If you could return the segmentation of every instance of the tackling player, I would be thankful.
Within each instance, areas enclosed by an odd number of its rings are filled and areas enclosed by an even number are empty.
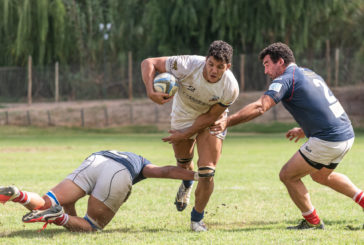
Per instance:
[[[199,175],[203,177],[199,181],[195,193],[195,204],[191,214],[191,230],[196,231],[207,231],[206,226],[203,221],[204,210],[213,191],[214,185],[213,178],[216,165],[221,155],[222,143],[227,131],[213,136],[208,129],[218,118],[227,116],[227,109],[236,99],[239,93],[238,83],[230,70],[233,51],[232,47],[224,41],[214,41],[210,46],[206,57],[194,55],[189,55],[151,58],[145,59],[141,64],[142,75],[149,98],[156,103],[163,104],[171,100],[168,94],[153,91],[153,82],[156,72],[162,73],[167,72],[173,74],[178,80],[179,87],[178,91],[173,97],[173,103],[171,117],[171,126],[170,135],[162,140],[171,143],[173,147],[178,166],[187,169],[193,169],[193,158],[194,147],[196,143],[199,158],[197,162]],[[175,203],[178,211],[183,211],[188,204],[193,181],[183,181],[176,196]]]
[[[129,152],[107,151],[101,151],[92,154],[72,173],[42,197],[35,193],[20,190],[14,186],[6,186],[0,187],[0,202],[4,203],[8,201],[12,201],[22,204],[28,209],[33,211],[27,214],[23,218],[23,222],[45,222],[43,230],[49,222],[64,227],[71,231],[94,231],[103,229],[111,220],[122,204],[126,201],[130,194],[133,185],[146,178],[165,178],[191,180],[198,180],[198,173],[173,166],[164,166],[160,167],[152,164],[146,159],[138,155]],[[77,216],[75,207],[75,203],[85,195],[89,195],[87,211],[86,215],[82,218]]]
[[[306,136],[308,139],[283,167],[280,172],[280,179],[285,185],[292,200],[301,211],[304,218],[297,226],[287,227],[291,229],[323,229],[324,225],[311,202],[309,194],[301,179],[308,174],[313,180],[351,198],[364,208],[364,193],[354,185],[347,176],[333,171],[353,145],[354,139],[354,132],[350,120],[339,102],[321,77],[309,69],[298,67],[295,63],[295,59],[293,53],[289,47],[282,43],[273,43],[261,51],[259,57],[263,62],[265,73],[273,80],[268,89],[258,100],[244,107],[236,113],[228,117],[227,121],[222,121],[210,128],[217,133],[225,129],[226,125],[230,126],[249,121],[261,115],[281,101],[286,109],[290,112],[301,128],[290,129],[285,136],[289,139],[297,141]]]

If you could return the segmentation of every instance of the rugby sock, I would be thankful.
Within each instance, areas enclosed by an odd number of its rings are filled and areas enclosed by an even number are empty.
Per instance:
[[[19,203],[23,205],[25,205],[29,204],[29,203],[31,199],[31,198],[26,191],[23,191],[19,190],[19,196],[13,199],[12,201],[15,202]]]
[[[361,191],[359,191],[354,195],[353,200],[357,203],[363,208],[364,208],[364,192],[360,190]]]
[[[64,214],[61,215],[61,216],[57,218],[53,221],[49,221],[45,222],[45,223],[42,228],[42,229],[37,232],[39,232],[45,229],[46,229],[47,225],[50,223],[52,223],[60,226],[64,226],[69,220],[69,215],[64,213]]]
[[[46,193],[46,196],[48,196],[51,202],[52,207],[57,205],[61,205],[60,204],[55,194],[51,191],[50,191]]]
[[[102,227],[94,220],[86,214],[84,217],[84,218],[91,226],[94,230],[102,230]]]
[[[198,222],[202,220],[204,216],[204,211],[201,213],[197,212],[194,207],[191,213],[191,221]]]
[[[184,183],[185,188],[189,188],[191,186],[193,186],[191,185],[195,182],[192,180],[183,180],[183,185]]]
[[[306,220],[308,222],[311,224],[316,225],[320,224],[320,219],[316,212],[315,208],[313,208],[309,211],[304,213],[302,213],[302,215]]]
[[[61,226],[65,225],[68,221],[69,219],[69,215],[65,213],[63,214],[59,217],[55,219],[53,223],[57,225]]]

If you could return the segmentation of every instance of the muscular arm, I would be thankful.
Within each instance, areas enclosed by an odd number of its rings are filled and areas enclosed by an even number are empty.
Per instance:
[[[172,99],[172,97],[168,97],[168,94],[161,93],[157,92],[155,92],[153,86],[153,81],[157,70],[160,74],[166,72],[165,64],[168,57],[158,57],[156,58],[148,58],[142,61],[141,66],[141,68],[142,78],[145,85],[147,94],[150,99],[156,103],[160,104],[164,104]]]
[[[267,95],[263,95],[256,101],[244,107],[240,110],[232,115],[228,117],[227,126],[227,127],[234,126],[234,125],[242,123],[247,122],[263,114],[276,104],[273,99],[269,96]]]
[[[143,172],[142,173],[144,177],[149,178],[167,178],[174,179],[191,180],[195,180],[195,172],[178,167],[174,166],[157,166],[152,164],[148,164],[143,168]]]
[[[201,130],[206,128],[213,124],[222,114],[226,109],[226,107],[224,107],[218,104],[212,105],[208,112],[204,113],[197,117],[195,121],[191,127],[182,132],[177,131],[173,132],[172,133],[169,137],[163,138],[163,141],[167,142],[174,143],[181,140],[190,138],[192,136]]]

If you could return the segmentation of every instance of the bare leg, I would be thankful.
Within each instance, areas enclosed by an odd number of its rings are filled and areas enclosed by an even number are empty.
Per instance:
[[[193,170],[194,166],[192,159],[193,159],[195,139],[188,139],[177,143],[173,144],[173,148],[175,153],[175,155],[177,162],[177,166],[184,169],[189,170]],[[175,200],[174,204],[175,204],[178,211],[183,211],[188,205],[192,188],[193,181],[189,180],[183,180],[179,187]]]
[[[335,173],[333,169],[322,168],[322,169],[318,171],[311,174],[312,179],[317,182],[323,185],[325,185],[340,193],[345,195],[350,198],[353,198],[354,196],[360,189],[356,187],[346,175],[339,173]]]
[[[305,186],[301,180],[301,178],[307,175],[318,171],[318,170],[310,166],[302,157],[298,151],[293,156],[282,168],[279,175],[281,180],[285,185],[292,200],[301,211],[303,213],[311,210],[313,206],[311,202],[309,194]]]
[[[89,223],[83,218],[75,216],[69,216],[69,219],[67,223],[63,226],[70,231],[79,232],[83,231],[84,232],[89,232],[93,231],[93,229]]]
[[[72,181],[68,179],[65,179],[53,188],[51,190],[55,195],[60,204],[64,209],[66,213],[73,216],[77,216],[77,214],[75,208],[75,202],[86,195],[86,193],[77,185]],[[48,196],[44,195],[43,198],[45,201],[45,206],[44,204],[45,209],[51,207],[51,202]]]
[[[45,202],[43,198],[39,195],[36,193],[31,192],[27,192],[29,199],[30,197],[30,202],[23,207],[25,207],[29,210],[40,209],[44,206]]]
[[[192,159],[193,157],[195,140],[191,139],[187,139],[189,140],[184,140],[176,144],[173,144],[173,147],[176,159],[190,159],[192,160],[183,164],[177,162],[177,166],[189,170],[193,170],[194,167]]]
[[[211,135],[208,130],[204,130],[196,138],[197,142],[197,146],[199,158],[198,163],[198,167],[207,166],[213,167],[215,168],[218,161],[221,155],[222,145],[223,141],[215,136]],[[195,210],[201,214],[204,210],[214,189],[214,184],[213,177],[209,177],[207,178],[200,178],[197,187],[195,191]]]
[[[15,187],[12,187],[13,192],[18,194],[18,196],[12,200],[16,202],[23,204],[28,210],[33,210],[38,209],[42,210],[50,208],[52,204],[51,201],[47,195],[45,195],[42,197],[37,193],[19,190]],[[68,204],[73,203],[81,197],[85,195],[82,189],[81,189],[70,180],[65,180],[52,189],[56,195],[61,205],[67,206]],[[9,188],[7,187],[3,187],[3,188]]]
[[[91,195],[88,201],[88,204],[87,215],[95,221],[100,228],[104,228],[111,220],[114,217],[115,213],[103,203]],[[94,231],[94,230],[90,224],[85,219],[75,216],[70,216],[68,221],[66,225],[64,225],[68,230],[73,231]]]

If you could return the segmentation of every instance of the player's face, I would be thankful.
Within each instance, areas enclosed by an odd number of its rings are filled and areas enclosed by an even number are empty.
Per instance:
[[[227,64],[222,61],[219,61],[214,58],[215,57],[210,56],[208,57],[207,57],[205,66],[203,71],[203,75],[206,80],[211,83],[215,83],[219,81],[226,70],[230,68],[231,64]]]
[[[263,59],[264,73],[270,77],[273,80],[279,76],[282,75],[285,69],[285,67],[284,60],[281,58],[275,63],[271,60],[270,55],[266,55]]]

